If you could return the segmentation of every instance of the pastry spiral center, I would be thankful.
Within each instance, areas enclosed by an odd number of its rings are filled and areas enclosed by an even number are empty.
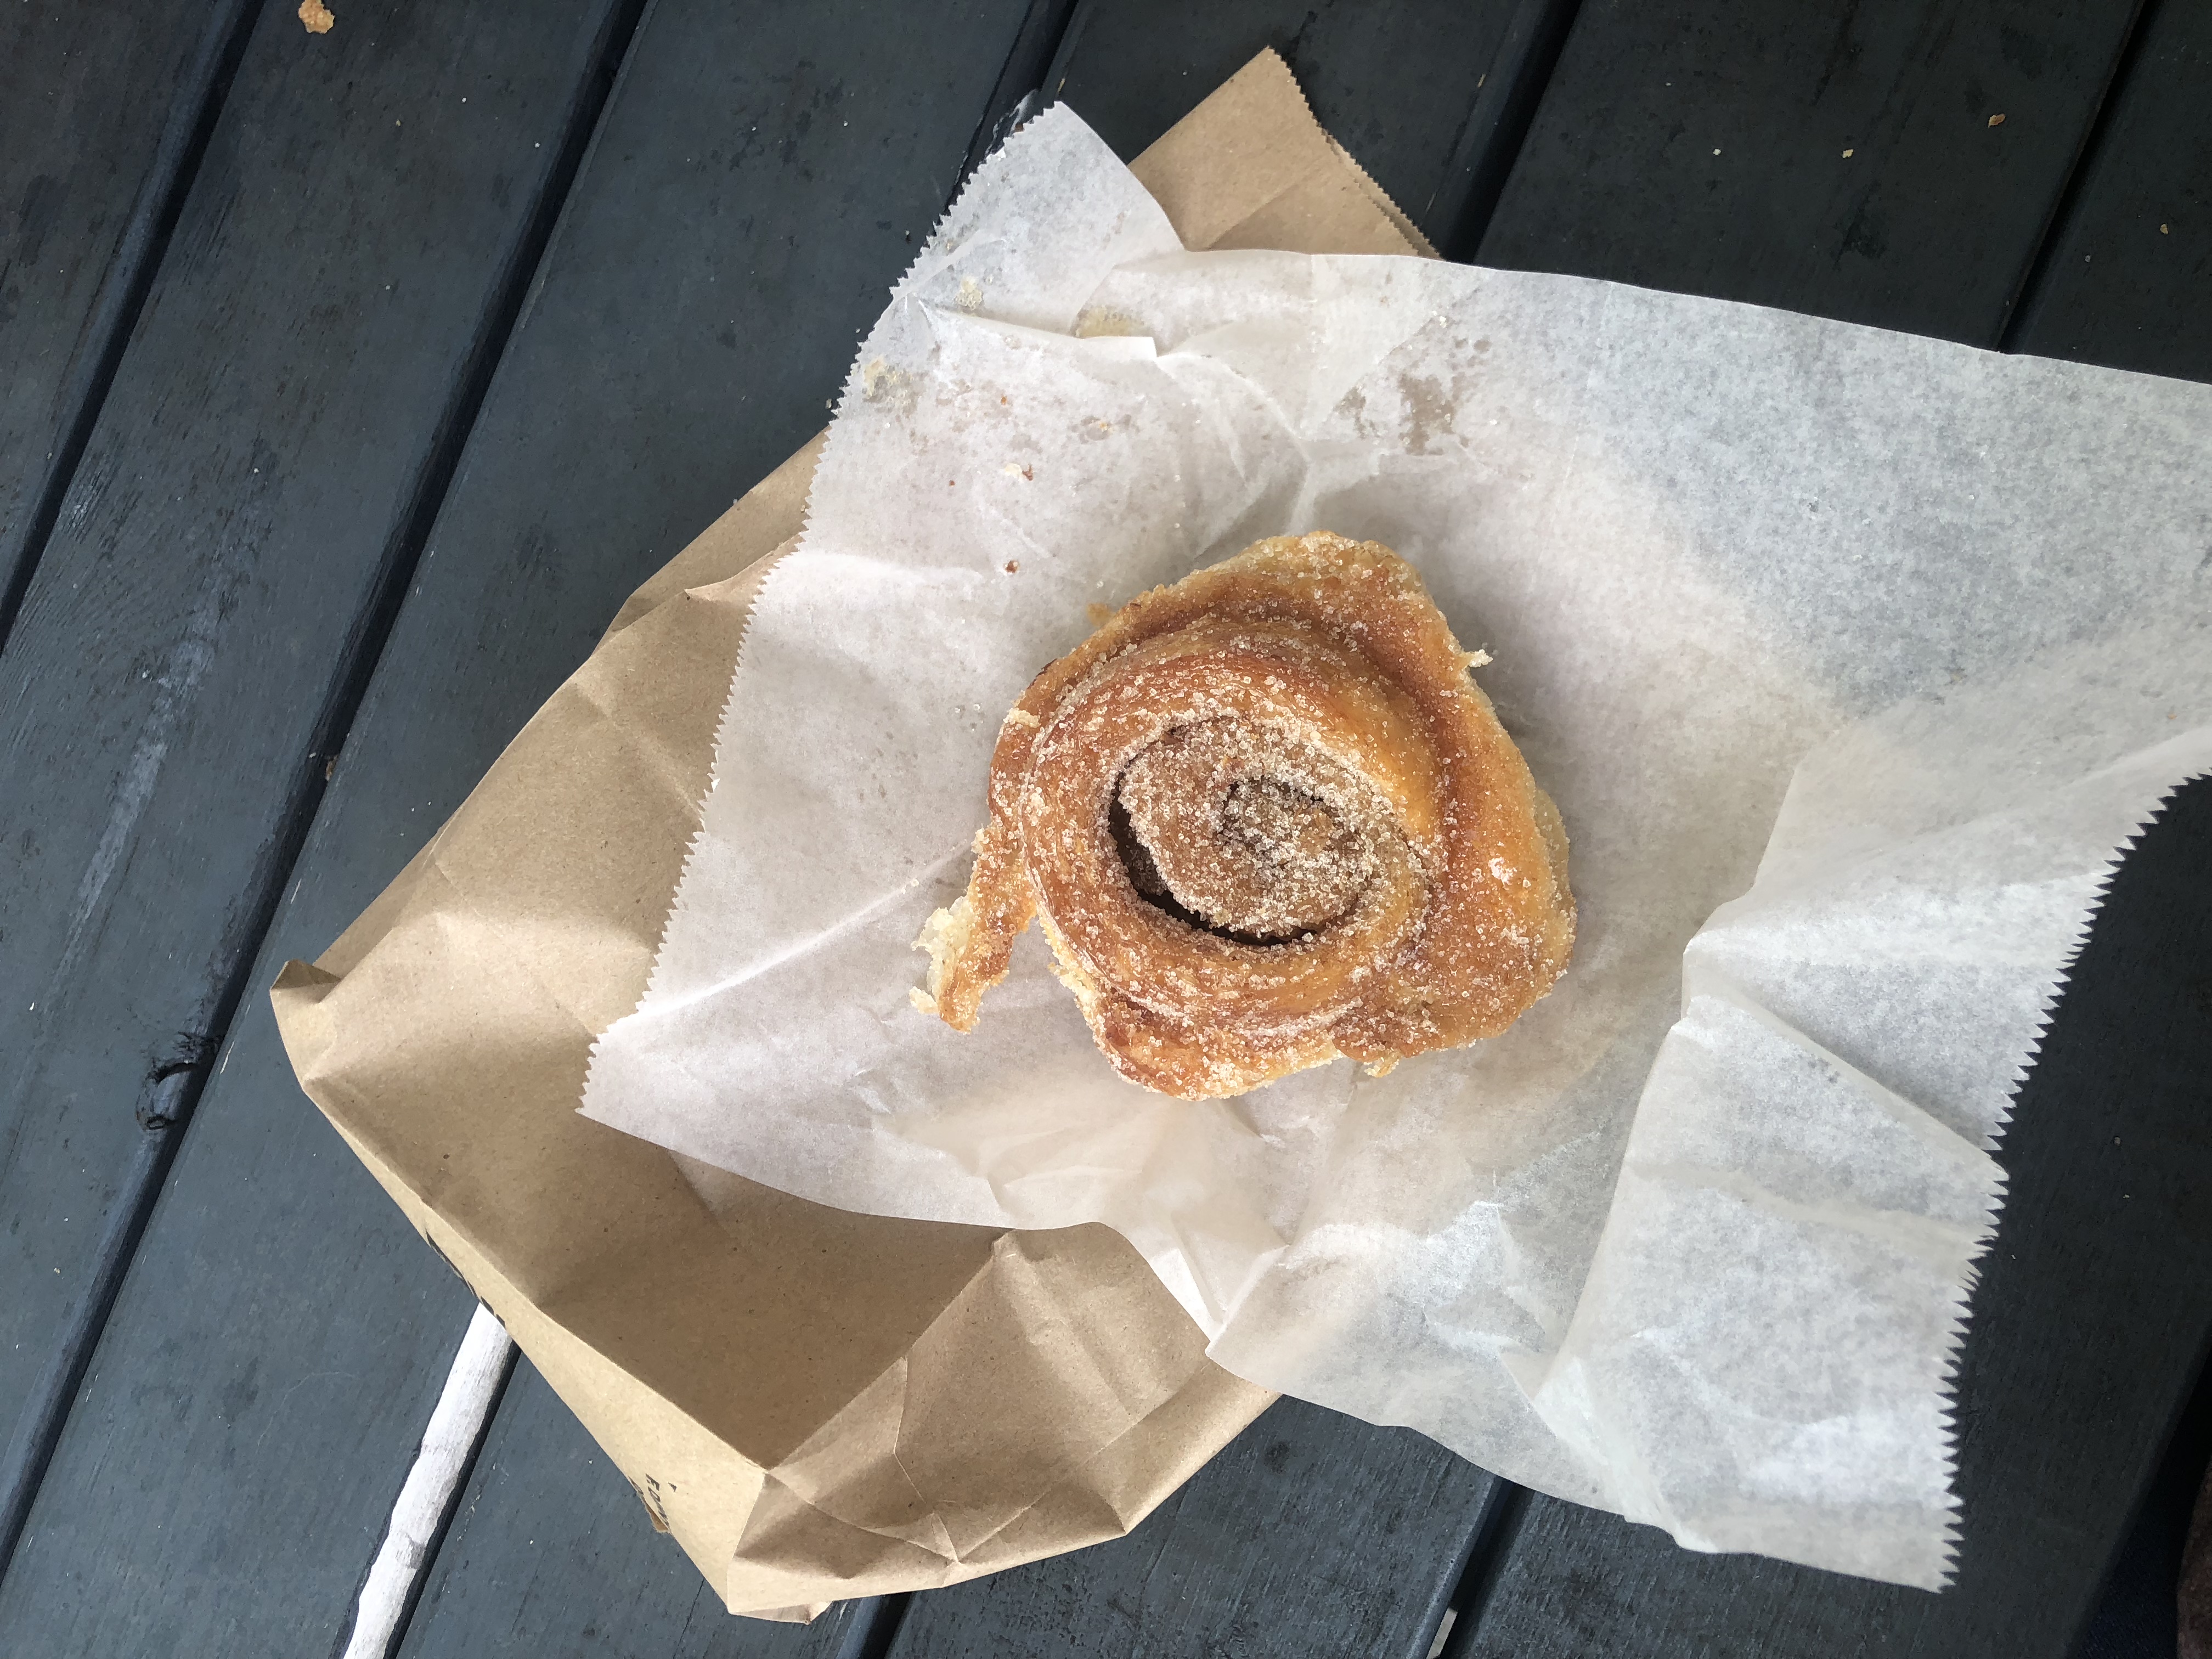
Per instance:
[[[1375,833],[1389,827],[1385,805],[1356,774],[1316,747],[1282,730],[1231,718],[1176,728],[1135,756],[1117,781],[1113,817],[1116,844],[1138,892],[1194,926],[1244,945],[1274,945],[1305,937],[1347,917],[1376,874]]]

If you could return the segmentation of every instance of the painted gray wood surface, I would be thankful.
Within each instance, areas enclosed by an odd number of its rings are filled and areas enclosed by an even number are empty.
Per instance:
[[[159,253],[179,177],[195,160],[198,116],[240,30],[246,0],[186,0],[155,8],[123,0],[20,0],[0,13],[0,638],[2,641],[91,415]]]
[[[311,36],[285,7],[262,13],[0,664],[0,738],[15,787],[1,793],[0,1048],[10,1062],[0,1083],[0,1209],[35,1245],[0,1289],[13,1328],[0,1398],[19,1403],[112,1249],[130,1246],[107,1223],[136,1206],[179,1125],[244,985],[314,795],[389,583],[411,555],[412,514],[437,481],[486,338],[519,300],[543,198],[614,13],[606,0],[554,0],[526,15],[361,1],[337,31]],[[351,1318],[334,1283],[299,1289],[303,1316],[287,1320],[257,1295],[294,1267],[272,1244],[283,1217],[313,1233],[326,1223],[307,1173],[337,1147],[319,1125],[232,1142],[231,1194],[212,1206],[170,1206],[175,1234],[141,1255],[122,1308],[157,1310],[168,1328],[116,1364],[100,1359],[0,1590],[0,1651],[289,1651],[343,1612],[367,1555],[345,1532],[349,1504],[377,1528],[423,1421],[409,1351],[440,1367],[459,1333],[370,1322],[351,1361],[333,1358],[321,1338]],[[336,1241],[349,1261],[374,1260],[404,1228],[380,1214]],[[331,1412],[320,1464],[301,1460],[298,1412],[319,1399]],[[410,1253],[380,1266],[416,1305],[437,1277]],[[179,1066],[193,1090],[168,1089],[153,1128],[137,1121],[153,1074]],[[209,1219],[254,1229],[230,1257],[210,1253]],[[275,1176],[265,1160],[295,1134],[300,1176]]]
[[[1988,345],[1996,345],[2121,52],[2134,8],[2056,0],[1820,0],[1778,7],[1758,0],[1585,0],[1477,257],[1486,265],[1561,271],[1756,303]]]
[[[179,6],[140,22],[119,3],[76,7],[16,4],[0,15],[0,645],[3,645],[40,536],[37,520],[85,405],[93,401],[113,336],[125,325],[133,277],[150,259],[155,225],[183,152],[228,18],[213,7]],[[0,1441],[5,1441],[62,1320],[82,1288],[82,1241],[97,1236],[98,1195],[45,1221],[7,1206],[0,1251]],[[0,1103],[0,1194],[18,1164],[42,1164],[40,1147],[24,1146],[24,1113]],[[34,807],[41,783],[33,768],[0,749],[0,794],[15,798],[19,816]],[[35,949],[31,934],[0,899],[0,963]],[[37,993],[0,967],[0,1006],[24,1015]],[[40,839],[38,826],[19,822],[5,848],[9,860],[28,860]]]
[[[2172,377],[2212,381],[2212,6],[2181,0],[2150,0],[2144,11],[2136,46],[2078,174],[2038,281],[2032,285],[2008,343],[2010,349]]]
[[[1076,9],[1045,84],[1047,95],[1064,100],[1128,161],[1263,48],[1273,46],[1287,60],[1317,118],[1431,239],[1441,242],[1456,229],[1462,196],[1452,172],[1456,145],[1504,42],[1518,0],[1406,0],[1383,8],[1354,0],[1085,0]]]
[[[843,1659],[849,1644],[866,1635],[870,1607],[842,1603],[807,1626],[732,1617],[672,1538],[652,1532],[636,1493],[526,1358],[522,1359],[444,1540],[400,1651],[400,1659],[477,1659],[493,1653],[558,1655],[563,1659]]]
[[[1375,1427],[1298,1401],[1282,1400],[1124,1539],[912,1598],[890,1650],[890,1659],[1169,1659],[1201,1654],[1228,1659],[1425,1659],[1452,1590],[1504,1485],[1410,1429]]]

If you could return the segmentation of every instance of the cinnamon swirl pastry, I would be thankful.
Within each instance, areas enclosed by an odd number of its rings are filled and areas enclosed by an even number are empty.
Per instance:
[[[1486,659],[1462,652],[1413,568],[1382,544],[1319,533],[1273,539],[1133,601],[1035,680],[1003,723],[991,767],[987,822],[966,896],[932,917],[920,941],[933,962],[917,1006],[963,1032],[976,1023],[982,991],[1006,977],[1013,939],[1036,915],[1103,1053],[1126,1078],[1184,1099],[1233,1095],[1297,1070],[1347,1055],[1380,1074],[1407,1056],[1497,1035],[1549,989],[1566,965],[1575,927],[1562,823],[1468,671]]]

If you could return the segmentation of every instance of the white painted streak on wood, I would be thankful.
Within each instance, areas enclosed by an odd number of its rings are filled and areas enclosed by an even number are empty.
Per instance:
[[[416,1579],[428,1567],[430,1546],[453,1502],[470,1454],[493,1407],[513,1344],[501,1322],[479,1303],[463,1338],[408,1476],[396,1500],[380,1551],[362,1589],[343,1659],[386,1659]]]

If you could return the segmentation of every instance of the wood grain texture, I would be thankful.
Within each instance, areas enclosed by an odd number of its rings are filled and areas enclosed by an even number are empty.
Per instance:
[[[586,653],[628,591],[820,426],[858,338],[939,211],[1023,10],[1018,0],[887,24],[879,6],[660,0],[641,33],[483,410],[259,958],[229,1046],[194,1118],[0,1597],[0,1651],[319,1652],[341,1625],[468,1314],[467,1300],[297,1090],[261,994],[285,957],[318,955],[463,799],[512,734]],[[436,263],[456,257],[428,179],[398,179],[380,238],[343,161],[299,160],[312,179],[280,195],[299,216],[271,247],[313,237]],[[289,629],[345,626],[358,599],[323,579],[319,541],[343,526],[301,526],[234,586],[243,601],[301,560],[313,603],[253,639],[268,677],[331,661]],[[313,488],[345,509],[384,456],[371,431],[314,431]],[[373,110],[380,126],[408,122],[459,53],[451,36],[426,38],[392,71],[401,107]],[[236,812],[208,824],[164,824],[137,859],[216,859],[204,842],[241,833]],[[343,337],[313,355],[333,367],[387,373],[403,343]],[[280,427],[289,404],[273,387],[236,392],[238,423]],[[453,27],[544,32],[545,13],[455,12]],[[240,693],[221,730],[234,746],[272,712]],[[570,1583],[574,1629],[623,1584]],[[369,21],[358,3],[328,37],[276,40],[287,53],[330,45]],[[374,136],[338,129],[330,141],[368,149],[364,171],[392,165]],[[155,561],[143,541],[112,580],[144,581]],[[239,189],[216,205],[234,226],[261,192]],[[501,79],[517,76],[538,48],[508,43]],[[370,308],[391,272],[362,258]],[[268,131],[270,145],[313,142],[298,125]],[[149,926],[161,907],[140,896],[126,924]],[[633,1501],[622,1523],[650,1531]]]
[[[512,301],[555,158],[604,48],[610,0],[556,0],[527,15],[360,0],[337,31],[313,37],[281,6],[260,17],[0,666],[0,737],[16,787],[0,792],[1,929],[0,1209],[14,1228],[0,1292],[0,1397],[13,1411],[99,1267],[104,1211],[135,1202],[149,1132],[133,1115],[151,1074],[179,1065],[201,1073],[255,950],[326,758],[313,751],[449,426],[482,339]],[[232,1146],[234,1190],[216,1206],[170,1204],[168,1240],[140,1262],[122,1304],[167,1320],[161,1339],[118,1367],[96,1362],[76,1425],[0,1589],[0,1651],[290,1651],[331,1639],[411,1449],[458,1327],[367,1328],[374,1343],[341,1362],[325,1341],[353,1312],[319,1285],[283,1321],[258,1297],[292,1267],[265,1240],[321,1225],[322,1171],[367,1214],[370,1187],[319,1124],[289,1125]],[[406,1230],[380,1213],[343,1247],[394,1304],[419,1310],[441,1276],[393,1242]],[[318,1403],[332,1415],[323,1437],[295,1438],[300,1413]],[[243,1249],[211,1255],[210,1228],[239,1226]],[[289,1180],[265,1161],[293,1155]]]
[[[1751,302],[1990,346],[1997,343],[2119,57],[2134,7],[2059,0],[1901,0],[1875,7],[1839,0],[1778,6],[1751,0],[1586,0],[1478,252],[1481,264],[1576,274]]]
[[[562,1656],[562,1659],[839,1659],[865,1609],[842,1603],[806,1626],[732,1617],[672,1538],[652,1531],[636,1494],[526,1358],[521,1361],[437,1557],[398,1659],[477,1659],[495,1653]]]
[[[1660,1532],[1552,1500],[1536,1499],[1505,1549],[1481,1617],[1458,1652],[1471,1656],[1750,1656],[1838,1659],[1982,1655],[2057,1659],[2072,1652],[2212,1331],[2212,780],[2188,784],[2123,862],[2054,1016],[1999,1156],[2010,1175],[2008,1199],[1977,1292],[1960,1373],[1958,1413],[1964,1536],[1955,1585],[1941,1595],[1841,1577],[1752,1557],[1701,1556],[1677,1549]]]
[[[214,0],[151,8],[122,0],[21,0],[0,12],[0,637],[3,641],[45,527],[40,522],[65,472],[158,252],[165,213],[193,152],[198,118],[220,76],[246,8],[242,0]]]
[[[1453,172],[1455,147],[1508,31],[1516,0],[1403,0],[1382,8],[1353,0],[1222,0],[1201,5],[1182,0],[1085,0],[1077,9],[1046,83],[1048,94],[1065,100],[1126,160],[1131,159],[1259,52],[1272,46],[1286,58],[1317,118],[1426,234],[1437,239],[1454,229],[1460,204]]]
[[[890,1659],[1169,1659],[1201,1654],[1228,1659],[1424,1659],[1456,1578],[1501,1484],[1413,1430],[1374,1427],[1297,1401],[1280,1401],[1126,1538],[912,1599],[890,1650]]]
[[[427,1249],[336,1134],[313,1111],[252,1113],[231,1079],[276,1079],[286,1064],[265,1001],[246,1010],[185,1143],[82,1389],[0,1593],[0,1653],[33,1655],[226,1655],[245,1659],[333,1653],[469,1317],[474,1298]],[[279,933],[275,951],[305,939]]]
[[[2124,77],[2115,87],[2096,142],[2086,157],[2069,204],[2007,343],[2013,349],[2194,380],[2212,381],[2212,8],[2190,0],[2151,0]]]
[[[492,11],[421,13],[402,0],[370,0],[342,30],[311,37],[287,11],[262,18],[0,666],[0,743],[11,786],[0,790],[0,1211],[11,1228],[0,1261],[0,1399],[12,1408],[84,1282],[102,1220],[143,1131],[132,1115],[150,1078],[166,1066],[204,1063],[218,1009],[251,957],[289,849],[281,842],[325,763],[311,751],[336,679],[437,447],[455,384],[501,291],[610,0],[561,0],[526,21]]]

